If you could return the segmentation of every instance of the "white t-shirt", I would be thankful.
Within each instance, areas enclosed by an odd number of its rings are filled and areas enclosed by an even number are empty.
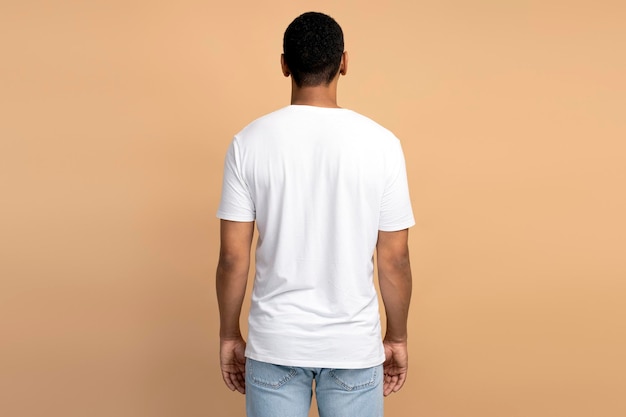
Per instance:
[[[377,296],[373,280],[373,258],[378,232],[402,230],[415,225],[408,190],[404,157],[399,140],[392,133],[368,118],[348,109],[292,105],[257,119],[234,137],[226,156],[221,200],[217,217],[233,221],[256,221],[259,236],[256,251],[256,269],[250,314],[246,356],[259,361],[289,366],[331,368],[364,368],[378,365],[384,361]]]

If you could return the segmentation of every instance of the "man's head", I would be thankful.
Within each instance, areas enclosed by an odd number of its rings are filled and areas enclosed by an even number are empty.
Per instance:
[[[306,87],[322,85],[328,85],[335,77],[339,71],[344,51],[343,31],[334,19],[324,14],[315,12],[307,12],[296,18],[287,28],[284,34],[283,45],[283,54],[284,64],[288,69],[285,75],[290,74],[298,87]]]

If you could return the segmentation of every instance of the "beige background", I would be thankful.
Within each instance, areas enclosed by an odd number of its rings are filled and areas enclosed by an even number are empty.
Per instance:
[[[279,71],[282,33],[294,16],[311,9],[331,13],[344,28],[352,66],[340,85],[340,104],[368,115],[394,131],[403,140],[417,224],[410,235],[415,282],[410,324],[411,371],[404,390],[385,401],[389,416],[465,417],[620,417],[626,415],[626,222],[626,147],[626,7],[622,1],[460,1],[419,2],[295,1],[20,1],[4,0],[0,5],[0,415],[10,417],[147,417],[242,416],[244,397],[226,390],[219,375],[214,273],[218,249],[217,211],[223,156],[232,136],[255,117],[288,104],[289,84]]]

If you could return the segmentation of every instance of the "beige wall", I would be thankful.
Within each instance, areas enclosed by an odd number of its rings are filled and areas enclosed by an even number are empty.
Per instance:
[[[274,0],[267,2],[133,1],[45,2],[8,0],[0,4],[0,338],[0,415],[15,417],[147,417],[242,416],[244,397],[226,390],[219,375],[214,273],[218,248],[217,208],[223,156],[232,135],[253,119],[288,103],[289,83],[278,70],[282,32],[293,17],[313,7],[310,2]],[[389,416],[467,417],[620,417],[626,415],[626,305],[626,197],[626,110],[625,6],[619,1],[447,1],[428,4],[396,0],[368,6],[356,1],[318,1],[313,8],[334,15],[345,30],[351,70],[340,82],[340,104],[370,116],[394,131],[403,140],[417,224],[410,235],[415,284],[410,324],[411,371],[405,389],[385,402]]]

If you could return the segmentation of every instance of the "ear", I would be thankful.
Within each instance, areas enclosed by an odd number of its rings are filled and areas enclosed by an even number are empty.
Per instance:
[[[342,59],[340,65],[340,74],[345,76],[347,74],[348,66],[348,55],[347,51],[344,51],[342,55]]]
[[[281,66],[282,72],[285,77],[289,77],[291,74],[288,67],[287,68],[287,63],[286,65],[284,54],[281,54]]]

